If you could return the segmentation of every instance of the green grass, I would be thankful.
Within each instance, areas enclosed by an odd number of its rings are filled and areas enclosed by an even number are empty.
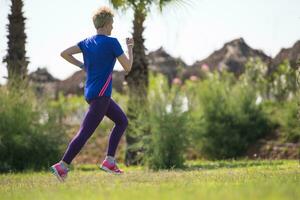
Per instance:
[[[119,176],[108,174],[98,170],[95,166],[91,165],[77,166],[69,175],[67,182],[63,183],[59,183],[50,172],[32,172],[4,174],[0,175],[0,199],[10,200],[19,199],[30,200],[37,199],[41,200],[46,199],[58,199],[62,200],[67,199],[73,200],[78,199],[100,200],[101,199],[139,199],[144,200],[169,199],[173,200],[182,199],[202,199],[247,200],[260,199],[267,200],[290,199],[300,199],[300,169],[298,161],[244,161],[219,161],[215,162],[201,161],[196,161],[187,163],[187,168],[183,170],[176,170],[152,172],[152,171],[138,167],[123,168],[127,171],[124,175]]]

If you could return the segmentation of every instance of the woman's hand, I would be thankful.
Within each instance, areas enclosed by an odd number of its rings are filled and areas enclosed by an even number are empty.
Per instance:
[[[124,69],[127,75],[129,73],[132,67],[133,61],[133,52],[134,40],[131,38],[126,38],[126,44],[128,48],[128,57],[127,57],[124,52],[121,56],[120,56],[117,58],[120,63]]]
[[[126,38],[126,43],[128,48],[131,47],[135,46],[134,45],[134,41],[133,38]]]

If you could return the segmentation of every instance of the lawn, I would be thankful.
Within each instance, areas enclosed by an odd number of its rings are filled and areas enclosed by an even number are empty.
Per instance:
[[[300,200],[300,170],[299,161],[289,161],[285,160],[269,161],[253,161],[241,160],[239,161],[218,161],[214,162],[204,161],[198,161],[188,162],[186,169],[154,172],[141,167],[131,167],[127,168],[122,166],[126,173],[120,176],[108,174],[98,170],[96,166],[92,165],[86,165],[76,166],[69,174],[68,180],[64,183],[59,183],[53,175],[49,171],[0,174],[0,199],[11,200],[19,199],[30,200],[36,199],[40,200],[67,199],[74,200],[91,199],[139,199],[144,200],[169,199],[173,200],[182,199],[201,199],[248,200],[261,199],[266,200],[289,199]]]

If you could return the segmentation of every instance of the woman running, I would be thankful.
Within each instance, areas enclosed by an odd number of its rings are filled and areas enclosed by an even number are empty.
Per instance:
[[[126,42],[128,50],[128,58],[124,53],[120,44],[116,38],[110,37],[113,26],[113,14],[110,8],[104,7],[100,7],[93,16],[93,22],[98,34],[81,41],[76,45],[66,49],[60,54],[63,58],[72,64],[82,68],[86,73],[86,79],[84,95],[86,100],[90,105],[81,125],[79,130],[75,136],[71,141],[61,160],[57,163],[50,167],[51,171],[60,181],[64,181],[67,178],[68,168],[74,158],[80,151],[102,120],[105,115],[115,123],[115,125],[111,131],[108,145],[107,154],[104,160],[100,166],[102,170],[116,174],[121,174],[124,172],[118,168],[115,159],[115,153],[121,137],[126,129],[128,122],[126,115],[111,97],[112,87],[112,74],[115,63],[117,59],[127,73],[131,70],[133,59],[133,55],[132,51],[134,43],[133,39],[126,38]],[[82,52],[84,63],[83,63],[76,59],[73,55]]]

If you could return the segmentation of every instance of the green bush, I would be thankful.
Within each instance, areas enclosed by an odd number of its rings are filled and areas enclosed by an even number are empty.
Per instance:
[[[64,128],[61,124],[55,108],[43,104],[37,101],[35,97],[30,91],[29,89],[22,89],[18,91],[10,91],[5,88],[0,88],[0,139],[0,172],[15,171],[21,171],[27,169],[38,170],[47,167],[54,162],[58,160],[61,155],[61,144],[65,141],[64,132]]]
[[[268,75],[268,66],[267,64],[263,62],[258,58],[254,59],[252,58],[246,63],[245,68],[245,72],[239,77],[240,83],[244,84],[249,85],[255,90],[258,95],[264,99],[268,99],[270,97],[271,87],[272,81],[270,75]]]
[[[299,95],[297,95],[288,101],[282,102],[280,102],[268,101],[263,104],[263,108],[268,115],[268,117],[272,123],[276,125],[280,133],[280,139],[284,142],[291,142],[295,143],[300,142],[300,134],[299,111]]]
[[[126,130],[126,139],[127,143],[126,145],[125,160],[128,162],[125,164],[130,165],[143,164],[145,155],[146,147],[149,141],[150,129],[151,124],[149,120],[149,111],[147,102],[143,102],[143,106],[137,99],[130,97],[132,99],[128,103],[126,115],[130,119],[129,124],[130,124]]]
[[[212,75],[210,79],[197,83],[190,92],[194,93],[194,102],[196,95],[198,103],[193,107],[201,107],[199,108],[193,108],[190,113],[193,122],[197,122],[196,127],[193,134],[193,138],[197,141],[202,153],[208,158],[217,159],[236,158],[244,155],[249,145],[255,143],[257,139],[263,136],[270,131],[271,125],[261,108],[261,105],[256,105],[256,92],[249,85],[241,84],[235,84],[232,80],[232,76],[226,73],[222,75],[216,74]],[[197,112],[197,114],[193,114],[193,112]],[[198,119],[194,119],[195,115]]]
[[[270,85],[270,92],[275,99],[280,102],[283,102],[289,99],[291,95],[295,94],[299,89],[298,85],[297,84],[297,69],[291,67],[289,62],[285,60],[285,62],[278,66],[274,72],[273,71],[270,78],[271,80]]]
[[[151,131],[150,139],[148,145],[147,159],[149,168],[156,170],[161,169],[182,168],[184,163],[184,153],[186,145],[186,121],[187,117],[185,112],[183,112],[182,107],[183,97],[180,93],[180,88],[176,86],[169,90],[166,79],[160,75],[155,77],[151,76],[150,80],[149,97],[149,104],[150,112],[148,122],[150,123]]]

